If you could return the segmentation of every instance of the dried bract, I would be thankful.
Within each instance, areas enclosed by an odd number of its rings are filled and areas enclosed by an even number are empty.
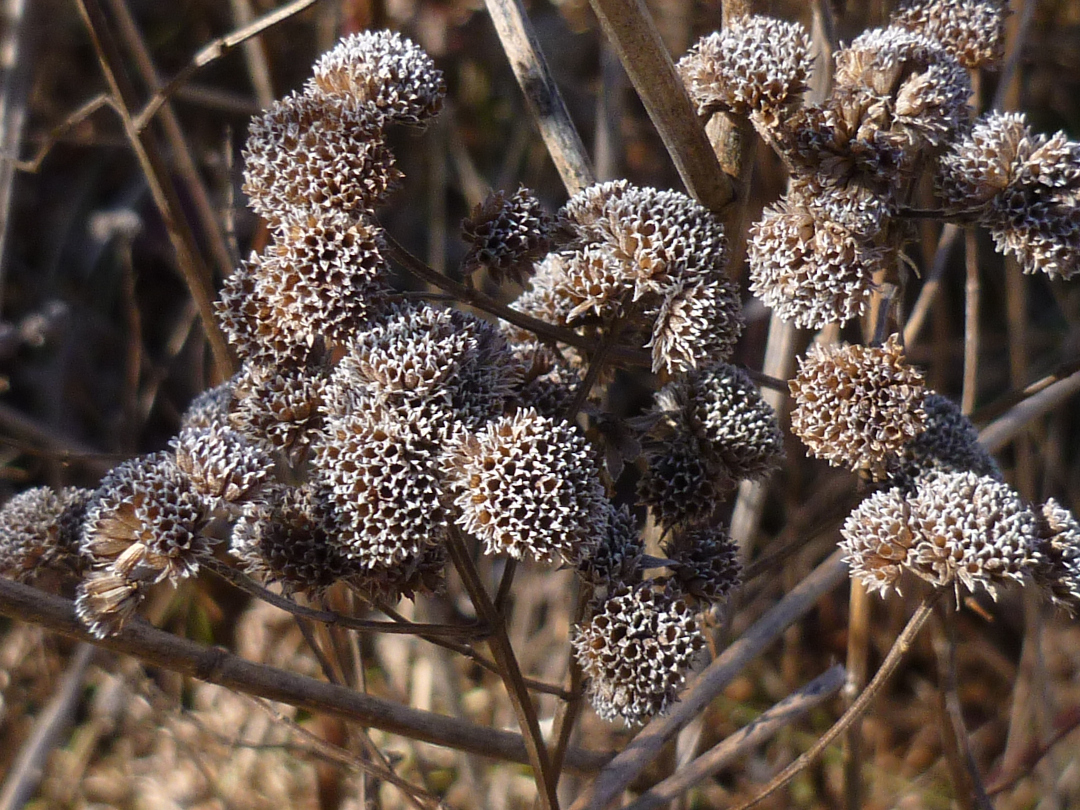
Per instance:
[[[48,487],[37,487],[22,492],[9,499],[0,510],[0,575],[24,582],[31,581],[46,570],[73,572],[79,568],[79,537],[91,490],[69,487],[55,491]]]
[[[880,347],[838,345],[813,347],[801,361],[799,373],[789,384],[796,405],[792,415],[792,430],[804,443],[812,455],[828,460],[830,464],[868,473],[877,481],[886,474],[886,463],[908,442],[924,429],[925,415],[922,405],[925,394],[922,375],[905,363],[898,337],[894,334]]]
[[[510,196],[500,191],[491,195],[474,209],[469,218],[462,223],[463,238],[471,245],[462,263],[462,272],[469,275],[483,268],[496,284],[508,279],[520,284],[533,272],[534,263],[542,259],[551,249],[552,219],[528,189],[522,188]]]
[[[1001,0],[905,0],[891,17],[892,25],[922,33],[940,42],[966,69],[996,68],[1004,58],[1005,22],[1009,5]]]

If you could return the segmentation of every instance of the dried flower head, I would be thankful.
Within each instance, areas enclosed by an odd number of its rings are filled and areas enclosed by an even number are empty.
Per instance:
[[[294,93],[273,103],[262,115],[251,120],[245,153],[244,189],[252,209],[275,225],[293,208],[319,207],[361,215],[377,207],[400,178],[391,153],[384,142],[379,120],[373,115],[369,106],[343,98]]]
[[[237,376],[228,380],[199,394],[191,401],[181,417],[180,429],[193,428],[208,428],[227,425],[229,411],[233,397],[234,388]]]
[[[736,483],[726,468],[707,453],[699,439],[692,435],[680,435],[668,441],[651,442],[646,445],[645,454],[648,464],[646,471],[638,483],[638,496],[652,511],[658,523],[665,528],[681,524],[690,525],[706,522],[721,502],[734,490]]]
[[[318,496],[330,505],[332,522],[342,554],[364,568],[391,567],[416,556],[424,549],[442,543],[447,530],[447,517],[440,500],[441,488],[432,444],[417,433],[410,424],[398,420],[392,412],[374,407],[327,419],[325,436],[314,450],[314,483]]]
[[[327,383],[325,376],[318,369],[290,366],[269,367],[247,363],[240,373],[234,388],[234,401],[230,415],[230,425],[237,431],[254,440],[266,442],[296,459],[309,445],[322,427],[323,417],[322,409]]]
[[[103,478],[88,507],[81,539],[81,550],[92,566],[143,581],[153,582],[187,577],[197,572],[200,557],[208,552],[208,540],[201,532],[206,516],[205,506],[177,465],[172,453],[161,452],[135,458],[118,465]]]
[[[637,523],[626,506],[618,507],[612,505],[599,542],[594,548],[579,561],[576,569],[580,578],[594,587],[613,589],[622,586],[633,585],[641,581],[644,544]]]
[[[110,569],[89,572],[78,585],[75,607],[78,618],[96,638],[102,639],[118,633],[132,616],[145,597],[148,586],[154,582],[154,576],[147,578],[145,569],[138,570],[135,576],[117,573]]]
[[[308,85],[308,93],[348,96],[371,109],[373,115],[380,124],[388,122],[410,125],[422,125],[439,113],[446,90],[442,72],[436,68],[431,58],[415,43],[395,32],[385,31],[364,31],[347,36],[315,63],[313,76]]]
[[[445,574],[449,556],[444,545],[427,547],[391,566],[379,565],[364,568],[350,576],[347,581],[355,593],[376,607],[397,604],[402,598],[413,599],[418,594],[437,594],[445,589]]]
[[[262,443],[252,443],[241,434],[222,424],[204,428],[192,427],[183,429],[170,445],[174,452],[177,466],[186,477],[197,494],[208,499],[212,506],[216,501],[237,502],[249,499],[261,488],[273,469],[273,461]]]
[[[722,602],[739,583],[742,567],[739,561],[737,546],[722,526],[702,529],[692,529],[676,532],[664,547],[677,589],[688,596],[710,603]]]
[[[0,575],[20,581],[30,581],[46,570],[76,571],[79,566],[79,537],[88,502],[92,492],[86,489],[68,487],[55,491],[48,487],[37,487],[22,492],[9,499],[0,510]]]
[[[966,69],[997,68],[1004,56],[1005,22],[1009,5],[1001,0],[905,0],[891,17],[892,25],[919,32],[940,42]]]
[[[586,695],[601,718],[612,720],[621,717],[627,724],[635,725],[667,710],[676,698],[695,656],[704,644],[694,613],[684,600],[675,596],[670,589],[658,589],[653,582],[643,582],[634,586],[619,588],[594,608],[592,617],[581,624],[573,641],[576,657],[588,681]]]
[[[845,521],[841,530],[842,540],[840,544],[852,575],[859,578],[870,591],[884,595],[891,590],[899,591],[899,581],[905,567],[909,565],[911,550],[917,540],[911,522],[911,514],[902,488],[877,491],[861,502]]]
[[[234,525],[231,538],[231,550],[248,572],[266,582],[280,582],[284,594],[303,593],[309,595],[319,595],[336,582],[357,571],[360,567],[350,563],[338,549],[325,505],[320,503],[309,487],[290,487],[276,486],[265,491],[261,497],[245,505],[239,520]]]
[[[909,502],[912,528],[916,538],[908,563],[916,574],[936,585],[962,585],[972,592],[980,586],[996,598],[996,585],[1022,581],[1025,570],[1030,566],[1037,539],[1036,517],[1014,490],[1001,482],[969,472],[933,474],[922,478]]]
[[[798,99],[806,88],[807,71],[812,62],[810,55],[810,38],[801,25],[760,15],[751,15],[736,21],[722,31],[702,38],[679,62],[678,69],[701,115],[723,110],[745,117],[757,112],[773,115]]]
[[[832,322],[843,323],[864,313],[874,286],[873,274],[883,266],[881,251],[834,222],[816,218],[803,206],[781,203],[765,209],[762,219],[750,227],[747,247],[750,270],[750,289],[782,319],[803,328],[821,328]]]
[[[669,374],[686,372],[710,362],[721,361],[731,356],[744,326],[739,287],[736,282],[719,273],[677,287],[669,292],[658,309],[647,347],[651,349],[653,372],[664,370]]]
[[[1041,508],[1036,514],[1038,522],[1038,537],[1035,544],[1031,571],[1037,584],[1041,586],[1053,601],[1074,616],[1080,613],[1080,524],[1069,510],[1051,498]]]
[[[929,391],[923,402],[923,409],[926,415],[924,431],[901,448],[897,478],[911,480],[927,472],[952,472],[971,471],[981,476],[1003,481],[1001,472],[993,458],[978,442],[978,432],[967,417],[962,414],[959,407],[951,399]]]
[[[1080,189],[1080,144],[1068,140],[1062,132],[1049,136],[1033,134],[1020,113],[991,113],[976,122],[968,136],[957,143],[940,161],[938,187],[948,206],[977,215],[980,223],[989,229],[998,251],[1015,257],[1027,273],[1042,271],[1053,277],[1069,279],[1080,270],[1080,207],[1076,204]]]
[[[589,444],[574,425],[542,416],[528,408],[490,422],[475,433],[465,435],[452,450],[445,467],[459,512],[458,524],[483,542],[488,553],[506,553],[516,559],[529,557],[548,563],[560,558],[573,566],[597,544],[610,511]]]
[[[522,384],[515,394],[514,401],[519,408],[532,408],[542,415],[557,420],[565,419],[569,408],[581,383],[581,375],[554,349],[533,339],[523,342],[511,339],[507,346],[521,364],[523,371]]]
[[[868,472],[877,481],[886,474],[886,462],[923,429],[926,416],[922,406],[925,395],[922,374],[905,364],[898,336],[893,335],[880,348],[848,345],[814,346],[801,361],[799,373],[789,384],[796,405],[792,415],[792,430],[804,443],[812,455],[828,460],[830,464]]]
[[[462,262],[462,272],[469,275],[484,267],[494,282],[500,283],[507,278],[521,285],[533,271],[534,263],[542,259],[551,249],[552,219],[528,189],[522,188],[510,196],[501,191],[493,193],[475,207],[469,218],[462,223],[462,235],[471,246]]]

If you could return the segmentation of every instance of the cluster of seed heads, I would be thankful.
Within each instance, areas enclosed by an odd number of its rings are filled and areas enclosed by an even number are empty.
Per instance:
[[[739,482],[761,480],[781,463],[785,444],[776,416],[747,373],[728,362],[743,327],[739,288],[729,273],[727,240],[721,220],[684,194],[611,181],[584,188],[552,217],[528,189],[491,195],[463,224],[463,274],[524,286],[510,306],[574,337],[574,345],[537,339],[531,331],[397,296],[377,211],[403,178],[386,139],[391,125],[422,126],[440,111],[443,77],[423,50],[397,34],[369,32],[349,37],[317,62],[311,81],[252,121],[245,151],[244,190],[273,237],[225,282],[216,308],[220,324],[243,364],[237,375],[193,401],[169,450],[125,461],[93,490],[30,490],[0,510],[0,573],[25,580],[52,569],[78,576],[77,613],[97,637],[120,632],[153,585],[190,578],[221,544],[247,574],[288,594],[319,598],[333,587],[349,588],[376,608],[443,588],[448,543],[470,537],[480,553],[571,568],[588,598],[571,643],[599,715],[638,724],[670,706],[704,642],[697,614],[736,589],[741,569],[737,547],[717,516]],[[1034,136],[1020,117],[995,116],[970,124],[968,68],[999,60],[1003,7],[995,2],[917,0],[902,6],[889,27],[865,33],[837,53],[833,93],[820,104],[805,104],[809,39],[799,25],[753,16],[699,42],[679,66],[700,111],[746,116],[791,170],[791,190],[749,230],[750,287],[783,319],[814,329],[861,316],[881,281],[894,281],[904,233],[900,206],[924,177],[933,177],[945,211],[989,228],[998,246],[1032,268],[1067,278],[1076,270],[1078,148],[1061,137]],[[808,352],[793,383],[793,429],[813,454],[885,483],[846,520],[842,540],[853,572],[876,591],[898,590],[908,572],[938,586],[986,590],[1030,576],[1070,610],[1080,606],[1080,527],[1057,502],[1032,510],[1008,486],[955,405],[926,389],[895,337],[878,346],[820,346]],[[649,354],[660,387],[646,412],[622,421],[580,389],[594,354],[579,347],[609,342]],[[662,559],[646,555],[640,522],[647,510],[663,530]]]

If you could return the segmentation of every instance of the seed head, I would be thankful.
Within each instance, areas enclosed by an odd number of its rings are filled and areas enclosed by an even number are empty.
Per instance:
[[[581,579],[596,588],[616,589],[621,586],[633,585],[641,581],[642,575],[641,563],[644,552],[644,544],[637,523],[626,506],[618,507],[612,505],[599,542],[578,564],[577,572]]]
[[[289,366],[270,367],[245,363],[234,389],[234,401],[230,415],[230,424],[233,429],[258,442],[265,442],[295,458],[303,453],[320,431],[323,421],[323,404],[328,383],[320,369]]]
[[[348,582],[355,592],[374,606],[395,605],[403,598],[414,599],[417,594],[436,594],[445,590],[445,575],[448,559],[446,546],[431,546],[423,549],[415,555],[409,556],[392,566],[378,565],[362,569],[349,577]]]
[[[258,491],[272,472],[273,462],[264,444],[251,442],[241,434],[222,424],[203,428],[191,427],[183,429],[170,445],[175,454],[177,466],[187,478],[193,490],[213,505],[219,500],[230,503],[248,500]]]
[[[675,700],[695,656],[704,644],[694,613],[684,600],[675,596],[670,589],[661,589],[647,581],[630,587],[619,588],[594,607],[592,616],[579,627],[573,642],[576,657],[588,681],[586,695],[597,713],[607,721],[621,717],[629,725],[641,724],[651,717],[665,712]]]
[[[445,468],[459,512],[458,525],[484,542],[488,554],[505,553],[516,559],[530,557],[543,562],[554,562],[558,557],[573,566],[597,544],[610,511],[589,444],[574,425],[542,416],[529,408],[490,422],[475,433],[464,435],[452,449]]]
[[[669,374],[686,372],[711,362],[722,361],[731,356],[745,323],[743,318],[738,283],[719,273],[678,287],[669,292],[660,306],[646,347],[651,348],[653,372],[664,370]]]
[[[649,506],[660,525],[666,528],[678,525],[694,525],[707,521],[719,504],[734,490],[736,483],[726,468],[708,455],[701,442],[694,435],[680,435],[669,441],[653,442],[646,446],[645,454],[648,466],[638,485],[638,496],[643,503]]]
[[[181,430],[188,428],[207,428],[227,425],[229,409],[233,399],[234,386],[238,377],[234,377],[199,394],[189,404],[182,416],[180,426]]]
[[[1080,613],[1080,524],[1069,510],[1051,498],[1042,507],[1036,515],[1038,523],[1038,537],[1035,544],[1031,571],[1037,584],[1041,586],[1053,601],[1074,616]]]
[[[119,632],[132,616],[145,597],[147,588],[153,581],[133,577],[107,569],[98,571],[90,571],[78,585],[75,607],[78,618],[96,638],[103,639]]]
[[[430,56],[409,39],[391,31],[364,31],[347,36],[315,63],[313,76],[307,87],[308,93],[348,97],[360,103],[381,126],[390,122],[420,127],[440,112],[446,89],[442,72],[436,68]]]
[[[921,475],[930,472],[952,472],[971,471],[982,477],[989,477],[999,481],[1003,480],[1001,472],[993,458],[978,442],[978,432],[967,417],[962,414],[959,407],[948,398],[929,391],[922,404],[926,417],[924,431],[904,445],[900,453],[900,465],[896,476],[902,480],[912,480]]]
[[[664,552],[671,563],[670,567],[674,576],[674,583],[681,592],[708,603],[715,603],[724,600],[739,583],[742,568],[738,558],[738,547],[722,527],[684,530],[676,533],[664,547]]]
[[[9,499],[0,510],[0,575],[23,582],[31,581],[47,569],[74,571],[79,568],[79,537],[88,502],[92,494],[91,490],[69,487],[55,491],[48,487],[37,487],[22,492]]]
[[[845,521],[841,530],[842,540],[840,544],[853,576],[857,576],[869,590],[884,595],[893,588],[899,593],[899,581],[905,567],[909,566],[911,551],[917,539],[912,526],[910,510],[907,504],[904,491],[899,488],[877,491],[861,502]]]
[[[922,375],[905,363],[898,337],[894,334],[880,347],[837,345],[812,347],[800,364],[799,373],[789,385],[796,405],[792,415],[792,430],[804,443],[812,455],[828,460],[830,464],[867,472],[877,481],[886,474],[886,462],[923,429],[926,417],[922,405],[925,394]]]
[[[905,0],[892,15],[892,25],[921,33],[936,40],[967,69],[996,68],[1004,57],[1005,21],[1009,6],[1001,0]]]
[[[801,25],[760,15],[751,15],[737,21],[720,32],[702,38],[678,64],[678,69],[701,115],[724,110],[744,117],[758,112],[773,115],[797,101],[807,86],[807,68],[811,64],[809,35]]]
[[[462,263],[462,273],[470,274],[484,268],[496,284],[507,278],[519,284],[532,274],[534,263],[542,259],[551,249],[552,219],[528,189],[521,188],[510,197],[500,191],[490,195],[474,209],[470,217],[462,223],[463,238],[471,245]]]

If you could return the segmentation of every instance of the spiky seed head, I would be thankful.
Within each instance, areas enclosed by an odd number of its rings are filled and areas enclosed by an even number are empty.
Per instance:
[[[708,528],[683,530],[676,532],[664,547],[664,553],[669,560],[675,587],[684,594],[707,603],[715,603],[724,600],[740,582],[742,567],[738,557],[738,548],[725,529],[719,526]]]
[[[374,407],[327,419],[323,439],[314,447],[314,485],[318,496],[330,505],[332,523],[342,555],[364,568],[391,567],[416,556],[425,548],[440,544],[445,538],[448,526],[446,513],[440,501],[441,489],[433,445],[390,411]]]
[[[249,499],[263,486],[273,470],[273,462],[264,443],[254,443],[226,425],[217,424],[206,428],[191,427],[183,429],[170,445],[175,454],[176,464],[197,494],[206,498],[212,507],[218,500],[232,503]]]
[[[458,525],[481,540],[489,554],[505,553],[516,559],[531,558],[547,563],[560,559],[573,566],[597,544],[610,511],[591,448],[574,424],[545,417],[530,408],[490,422],[474,433],[463,436],[450,451],[446,471],[459,512]]]
[[[234,376],[228,380],[199,394],[191,401],[181,417],[180,429],[193,428],[207,428],[227,425],[229,411],[233,398],[234,387],[238,377]]]
[[[442,72],[436,68],[430,56],[409,39],[391,31],[364,31],[347,36],[315,63],[313,77],[308,84],[308,93],[349,97],[371,111],[372,117],[381,125],[389,122],[417,126],[423,125],[440,112],[446,88]]]
[[[917,539],[911,550],[909,565],[916,574],[938,586],[963,586],[972,591],[982,587],[996,598],[996,586],[1011,582],[1022,582],[1024,571],[1030,568],[1037,541],[1036,515],[1009,486],[990,478],[970,472],[932,474],[919,479],[914,495],[909,500],[912,527]]]
[[[792,413],[792,432],[802,440],[812,455],[828,460],[830,464],[866,472],[877,481],[886,476],[887,464],[904,445],[924,429],[925,415],[922,405],[925,394],[922,374],[906,364],[898,336],[893,334],[881,347],[851,345],[814,345],[800,363],[799,373],[789,384],[796,405]]]
[[[938,41],[967,69],[996,68],[1004,58],[1005,22],[1009,5],[1001,0],[905,0],[894,12],[891,19],[893,25],[924,34]]]
[[[359,216],[376,208],[402,177],[383,138],[379,119],[373,116],[370,106],[341,98],[330,99],[320,95],[294,93],[273,103],[266,111],[251,121],[245,152],[244,190],[253,209],[274,226],[292,209],[314,207],[349,212]]]
[[[621,586],[634,585],[642,579],[641,563],[644,552],[644,543],[636,521],[627,506],[617,507],[612,505],[598,544],[578,562],[576,571],[581,579],[596,588],[616,589]]]
[[[686,372],[711,362],[722,361],[731,356],[745,325],[738,283],[719,273],[674,288],[666,295],[658,310],[646,348],[651,348],[653,372],[664,370],[669,374]]]
[[[702,38],[678,64],[678,69],[700,115],[725,110],[744,117],[758,112],[773,116],[799,99],[807,87],[807,69],[812,64],[809,35],[801,25],[761,15],[750,15],[736,21],[722,31]]]
[[[341,553],[335,541],[325,505],[319,502],[310,487],[274,486],[263,492],[259,498],[244,505],[242,514],[233,527],[230,549],[248,572],[267,583],[279,582],[286,594],[299,593],[318,596],[339,580],[357,571],[359,566],[351,565]]]
[[[620,718],[629,725],[641,724],[651,717],[665,712],[675,700],[695,657],[704,644],[693,610],[671,590],[647,581],[635,585],[616,589],[593,608],[592,616],[581,624],[573,640],[575,655],[588,681],[585,694],[596,711],[605,720]]]
[[[419,594],[439,594],[445,589],[445,578],[448,556],[445,545],[427,547],[391,566],[379,565],[363,568],[349,577],[348,581],[355,593],[376,607],[397,604],[402,598],[413,599]]]
[[[843,323],[864,313],[874,286],[874,273],[883,266],[883,253],[873,245],[858,238],[851,232],[831,221],[817,219],[804,206],[781,203],[765,209],[762,219],[750,227],[747,249],[750,269],[750,289],[782,319],[802,328],[821,328],[830,323]]]
[[[471,245],[462,263],[462,273],[470,274],[484,268],[495,283],[500,283],[506,278],[521,285],[532,274],[535,264],[551,250],[553,221],[532,192],[523,187],[512,195],[499,191],[490,195],[472,211],[471,215],[462,224],[463,239]]]
[[[327,384],[326,378],[320,369],[290,366],[270,367],[248,363],[241,371],[234,390],[234,401],[230,415],[230,426],[250,439],[267,443],[295,459],[307,449],[322,427],[323,419],[323,405]]]
[[[1036,513],[1038,524],[1038,537],[1035,544],[1031,572],[1036,583],[1044,590],[1054,603],[1062,607],[1074,616],[1080,613],[1080,524],[1069,510],[1051,497]]]
[[[920,475],[933,471],[948,472],[971,471],[980,476],[1003,480],[1001,472],[993,457],[978,443],[978,431],[952,400],[934,392],[928,392],[923,402],[923,409],[926,415],[924,430],[901,448],[899,456],[900,463],[896,475],[898,480],[912,480]]]
[[[912,526],[910,510],[907,505],[904,491],[899,487],[875,492],[860,503],[845,521],[841,529],[842,540],[840,544],[852,575],[858,577],[869,590],[884,595],[891,590],[899,591],[899,581],[905,568],[909,566],[911,551],[917,539]]]
[[[36,487],[22,492],[9,499],[0,510],[0,575],[24,582],[31,581],[47,569],[74,573],[79,567],[79,539],[81,526],[92,491],[69,486],[55,491],[48,487]]]
[[[702,447],[700,441],[692,435],[680,435],[668,441],[650,442],[646,445],[645,455],[648,466],[638,485],[638,496],[652,511],[658,523],[666,528],[678,525],[694,525],[707,521],[721,502],[734,490],[736,483],[725,466],[716,462]]]

